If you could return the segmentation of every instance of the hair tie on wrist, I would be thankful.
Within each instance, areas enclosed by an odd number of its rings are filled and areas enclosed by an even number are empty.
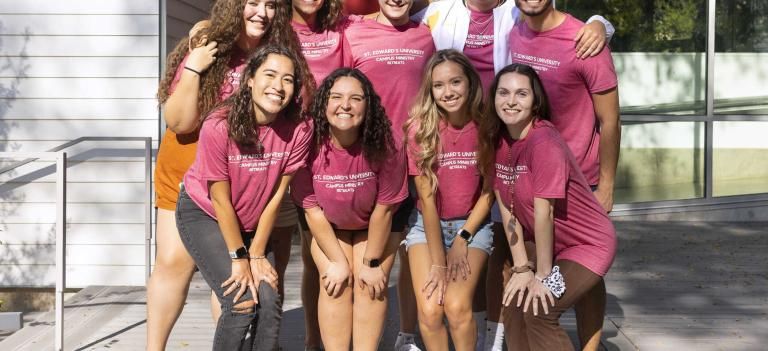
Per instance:
[[[201,72],[198,71],[187,66],[184,66],[184,69],[188,70],[192,72],[193,72],[199,76],[201,76]]]

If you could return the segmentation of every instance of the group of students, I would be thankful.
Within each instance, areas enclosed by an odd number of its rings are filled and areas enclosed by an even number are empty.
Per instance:
[[[156,167],[158,255],[148,289],[148,350],[162,350],[183,306],[195,266],[212,289],[212,313],[217,322],[213,350],[277,350],[285,271],[290,253],[291,234],[300,226],[303,264],[302,290],[308,350],[377,350],[386,320],[389,276],[397,254],[402,262],[398,288],[401,326],[395,350],[419,350],[414,340],[417,329],[427,350],[448,350],[450,342],[456,350],[500,350],[505,339],[509,350],[570,350],[574,347],[557,321],[564,311],[575,305],[583,349],[596,350],[605,308],[604,276],[612,263],[616,245],[615,232],[607,214],[611,208],[619,138],[617,79],[608,49],[602,48],[613,27],[601,17],[587,25],[554,8],[553,0],[435,0],[431,3],[403,0],[216,0],[209,19],[198,24],[168,57],[167,70],[158,92],[168,126],[160,146]],[[474,311],[487,310],[487,326],[482,324]]]

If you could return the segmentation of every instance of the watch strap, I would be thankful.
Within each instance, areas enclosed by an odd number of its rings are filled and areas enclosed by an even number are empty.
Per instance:
[[[462,228],[462,230],[461,228],[457,234],[457,235],[466,241],[468,245],[472,243],[474,235],[467,230]]]
[[[380,259],[376,258],[371,259],[365,258],[363,258],[363,264],[371,268],[375,268],[380,266],[382,264],[381,263]]]
[[[248,251],[245,246],[243,246],[234,251],[230,251],[229,254],[231,259],[241,259],[248,258]]]

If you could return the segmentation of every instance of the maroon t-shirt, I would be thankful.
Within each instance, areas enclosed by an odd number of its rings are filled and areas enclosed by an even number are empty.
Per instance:
[[[435,51],[435,47],[429,28],[422,24],[410,21],[407,25],[394,27],[381,24],[371,19],[359,19],[350,24],[345,34],[351,47],[352,66],[365,74],[371,81],[391,122],[396,145],[401,149],[403,137],[402,127],[409,115],[411,104],[418,91],[424,72],[424,66]]]
[[[376,204],[391,205],[398,204],[408,196],[405,158],[402,150],[396,152],[385,159],[381,164],[373,165],[363,156],[362,145],[360,141],[348,148],[338,148],[330,142],[324,142],[312,157],[308,166],[298,171],[292,183],[292,196],[296,204],[306,209],[318,206],[322,209],[327,220],[340,229],[353,230],[368,228],[371,214]]]
[[[476,123],[472,121],[459,130],[448,123],[441,121],[439,128],[440,147],[433,169],[436,175],[438,184],[436,197],[435,197],[438,214],[441,219],[449,219],[465,217],[469,215],[478,199],[481,192],[481,179],[477,165],[478,132]],[[413,137],[416,131],[415,126],[409,130],[408,146],[408,169],[409,175],[417,176],[422,174],[416,163],[421,149]],[[421,210],[422,206],[417,197],[416,207]]]
[[[468,33],[464,47],[464,53],[477,71],[480,77],[484,93],[488,93],[495,75],[493,58],[494,42],[494,20],[493,11],[484,12],[480,12],[469,9],[470,13],[470,21]]]
[[[315,31],[305,24],[303,24],[293,21],[292,26],[298,37],[301,47],[302,52],[318,85],[332,72],[337,69],[349,65],[350,59],[348,58],[349,52],[344,35],[344,31],[349,22],[348,18],[342,17],[334,28],[328,29],[319,32]]]
[[[201,127],[195,161],[184,176],[185,188],[191,199],[211,217],[216,218],[209,192],[208,181],[229,181],[231,189],[231,200],[242,230],[247,231],[255,230],[260,217],[282,175],[292,173],[305,165],[312,136],[312,124],[308,121],[292,122],[280,117],[268,125],[260,126],[258,135],[263,147],[239,145],[228,136],[227,109],[217,109],[209,116]]]
[[[579,263],[597,275],[604,276],[612,264],[617,245],[615,230],[609,218],[594,196],[586,180],[569,149],[553,125],[546,121],[537,121],[525,137],[516,141],[509,138],[507,133],[503,133],[495,155],[495,170],[494,189],[498,191],[503,204],[508,207],[513,204],[513,213],[522,225],[524,229],[525,240],[535,241],[534,228],[534,197],[555,199],[554,212],[554,260],[566,259]]]
[[[597,120],[591,94],[608,90],[617,86],[617,79],[610,51],[607,47],[596,56],[585,60],[577,59],[573,39],[584,23],[567,14],[565,21],[555,28],[542,32],[536,32],[530,29],[525,22],[516,25],[510,33],[510,44],[512,61],[532,66],[539,75],[549,98],[552,111],[552,121],[572,151],[589,184],[596,185],[599,179],[599,124]]]

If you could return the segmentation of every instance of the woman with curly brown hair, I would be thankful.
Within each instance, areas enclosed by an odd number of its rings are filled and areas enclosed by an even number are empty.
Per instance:
[[[167,70],[158,90],[158,99],[164,106],[167,129],[163,137],[157,157],[155,176],[157,216],[157,247],[156,266],[149,282],[147,302],[148,335],[147,350],[163,350],[171,330],[183,307],[191,277],[194,270],[194,263],[180,241],[174,216],[181,178],[194,160],[201,117],[208,113],[214,106],[237,90],[246,59],[256,48],[265,43],[280,43],[298,52],[299,46],[290,25],[290,7],[278,0],[218,0],[212,8],[210,26],[201,30],[191,40],[195,47],[190,49],[188,38],[182,39],[167,59]],[[300,58],[299,68],[306,75],[306,63]],[[311,89],[312,79],[306,79],[305,89]]]
[[[319,298],[320,329],[325,350],[377,350],[386,318],[388,276],[393,265],[399,239],[397,235],[390,235],[393,214],[399,203],[407,197],[404,152],[395,147],[390,124],[370,81],[357,69],[342,68],[331,73],[319,88],[311,108],[315,123],[315,148],[311,155],[308,167],[299,171],[292,185],[292,196],[304,210],[306,222],[301,224],[311,233],[311,253],[321,274],[319,282],[324,289]]]
[[[305,164],[312,137],[311,121],[304,120],[298,95],[303,77],[300,71],[297,56],[294,52],[281,46],[269,44],[258,49],[247,62],[238,90],[207,116],[201,127],[195,161],[184,176],[177,205],[176,220],[182,242],[220,303],[221,311],[213,341],[213,350],[277,350],[281,312],[281,304],[277,289],[278,275],[274,268],[275,252],[268,242],[287,188],[295,172]]]

